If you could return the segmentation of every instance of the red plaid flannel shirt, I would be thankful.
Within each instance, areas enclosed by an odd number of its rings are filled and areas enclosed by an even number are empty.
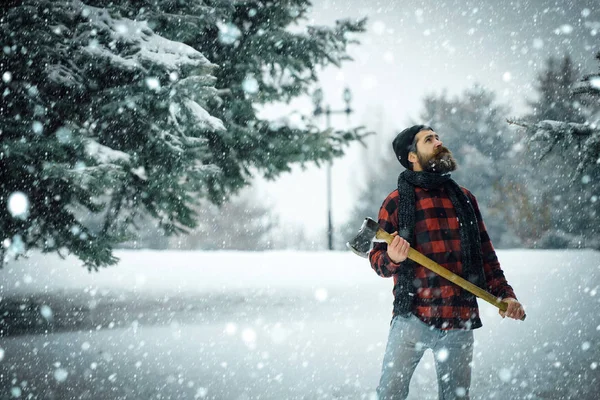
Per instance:
[[[455,211],[447,192],[443,188],[430,190],[417,187],[415,191],[416,202],[415,225],[413,240],[409,241],[413,248],[454,273],[462,276],[462,270],[459,227]],[[418,264],[415,268],[415,280],[416,294],[413,304],[413,313],[424,322],[441,330],[458,329],[474,329],[482,326],[476,300],[466,301],[459,295],[463,289]],[[511,286],[507,283],[482,219],[476,199],[467,189],[463,188],[476,213],[479,226],[486,284],[483,289],[500,298],[516,297]],[[395,285],[398,278],[394,271],[404,267],[403,263],[397,264],[392,262],[388,256],[386,243],[376,243],[369,255],[371,265],[377,274],[383,277],[393,276]],[[390,233],[398,230],[398,212],[399,194],[396,189],[385,199],[379,212],[378,221],[381,228]]]

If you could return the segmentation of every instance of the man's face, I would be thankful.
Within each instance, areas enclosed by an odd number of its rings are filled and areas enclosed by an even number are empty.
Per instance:
[[[449,149],[443,146],[438,134],[430,130],[420,131],[416,136],[417,159],[422,171],[438,173],[445,173],[453,171],[457,168],[457,163]]]

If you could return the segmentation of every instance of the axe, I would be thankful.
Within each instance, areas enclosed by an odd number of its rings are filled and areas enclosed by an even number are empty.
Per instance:
[[[508,304],[484,290],[438,264],[421,253],[411,247],[408,252],[408,258],[459,286],[476,296],[484,300],[503,311],[507,310]],[[390,245],[394,237],[379,227],[379,224],[371,218],[366,218],[361,227],[357,235],[350,241],[345,244],[348,248],[361,257],[367,258],[368,254],[372,247],[373,242],[385,242]],[[525,321],[525,315],[520,319]]]

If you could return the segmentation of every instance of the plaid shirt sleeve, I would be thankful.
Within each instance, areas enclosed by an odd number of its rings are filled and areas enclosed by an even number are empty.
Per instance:
[[[369,258],[372,268],[379,276],[386,277],[391,277],[403,263],[394,263],[389,257],[387,253],[387,243],[383,242],[377,242],[369,254]],[[382,205],[379,212],[378,219],[379,225],[385,232],[392,233],[398,230],[398,192],[394,191],[387,196]]]
[[[479,209],[477,201],[472,193],[465,189],[467,195],[471,202],[477,217],[480,233],[480,237],[486,282],[488,291],[495,296],[501,298],[516,298],[513,288],[509,285],[502,270],[490,238],[488,234]]]

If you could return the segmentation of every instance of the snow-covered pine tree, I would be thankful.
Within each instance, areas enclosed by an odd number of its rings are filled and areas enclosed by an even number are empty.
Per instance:
[[[227,132],[214,132],[209,141],[209,147],[216,164],[227,172],[227,179],[210,188],[209,197],[212,202],[225,205],[222,213],[226,211],[230,193],[251,181],[254,173],[273,179],[282,172],[289,171],[292,164],[303,164],[314,161],[318,164],[341,154],[345,144],[362,136],[358,130],[324,132],[307,121],[301,124],[274,123],[260,116],[261,107],[270,103],[286,102],[307,92],[316,81],[318,69],[330,65],[338,66],[347,59],[347,46],[356,42],[354,34],[364,31],[365,21],[341,20],[333,28],[306,26],[306,16],[310,10],[310,2],[305,0],[265,1],[208,1],[199,5],[192,2],[175,2],[168,0],[137,1],[135,8],[126,2],[116,4],[122,14],[131,18],[147,20],[154,31],[173,40],[182,41],[199,50],[219,66],[215,73],[223,102],[208,110],[218,116],[227,128]],[[198,212],[204,216],[215,211],[202,208]],[[93,0],[100,5],[114,4],[108,1]],[[215,224],[230,220],[225,217],[215,220]],[[227,225],[216,230],[231,229]]]
[[[600,243],[597,238],[600,222],[600,72],[586,76],[578,84],[572,85],[570,89],[581,108],[581,113],[586,119],[582,122],[575,122],[569,119],[569,114],[563,114],[560,120],[546,120],[531,122],[527,119],[523,120],[514,119],[508,122],[523,127],[527,137],[527,144],[536,161],[545,163],[538,163],[538,170],[544,180],[545,188],[554,194],[551,206],[554,215],[553,226],[554,232],[549,232],[547,241],[551,244],[573,247],[591,247],[600,248]],[[543,165],[550,165],[550,168],[539,168]],[[600,61],[600,53],[595,57]],[[536,183],[533,176],[531,182]]]
[[[207,110],[222,120],[227,130],[212,133],[208,143],[214,162],[226,172],[228,179],[210,187],[210,199],[217,203],[226,200],[230,191],[239,189],[250,181],[255,171],[271,180],[281,173],[290,171],[293,164],[318,163],[342,155],[344,145],[363,136],[359,129],[325,132],[308,122],[294,127],[288,123],[274,123],[259,115],[262,106],[270,103],[287,102],[308,92],[317,81],[317,70],[330,65],[339,66],[344,60],[350,60],[346,50],[350,44],[357,43],[355,34],[365,31],[365,21],[340,20],[334,27],[306,26],[306,15],[310,12],[311,2],[307,0],[288,0],[278,1],[256,0],[205,1],[201,7],[192,2],[176,2],[163,0],[141,1],[145,8],[127,7],[132,18],[147,19],[155,31],[168,38],[184,42],[198,50],[220,67],[214,72],[223,102]],[[206,6],[212,10],[208,18],[204,18]]]
[[[598,72],[594,74],[589,74],[583,77],[583,78],[579,83],[575,85],[573,91],[583,105],[583,114],[588,124],[597,128],[600,126],[600,64],[599,66]],[[598,61],[600,63],[600,52],[598,52],[595,57]],[[596,153],[600,156],[600,152]]]
[[[331,64],[338,65],[347,58],[346,47],[353,42],[350,33],[364,31],[364,22],[341,21],[335,28],[313,27],[294,33],[291,25],[302,20],[311,6],[308,1],[265,2],[261,1],[203,2],[141,1],[135,3],[103,0],[67,1],[26,0],[3,3],[0,35],[2,42],[3,105],[0,113],[2,136],[2,198],[11,206],[2,212],[2,232],[7,255],[16,255],[34,247],[46,252],[73,252],[90,268],[113,264],[112,246],[134,237],[136,216],[149,215],[156,219],[156,228],[168,234],[180,232],[194,226],[200,198],[219,203],[249,182],[253,167],[269,179],[290,168],[291,163],[319,162],[341,154],[346,144],[361,137],[358,130],[325,133],[310,125],[301,128],[272,124],[256,115],[259,106],[268,102],[286,101],[306,91],[316,80],[316,68]],[[215,88],[215,73],[222,82]]]
[[[219,103],[212,73],[215,66],[194,48],[156,35],[146,22],[132,20],[76,0],[68,1],[25,0],[5,7],[0,26],[3,47],[0,68],[2,72],[0,118],[1,143],[0,194],[3,204],[0,213],[1,232],[4,241],[2,262],[29,249],[38,248],[45,252],[74,253],[89,269],[116,263],[111,251],[114,245],[132,236],[134,218],[141,213],[150,213],[166,233],[178,232],[194,225],[193,204],[226,177],[227,172],[216,166],[211,157],[209,142],[214,132],[225,131],[222,122],[207,112],[209,102]],[[82,223],[82,216],[87,213],[102,214],[102,223],[93,228]]]

